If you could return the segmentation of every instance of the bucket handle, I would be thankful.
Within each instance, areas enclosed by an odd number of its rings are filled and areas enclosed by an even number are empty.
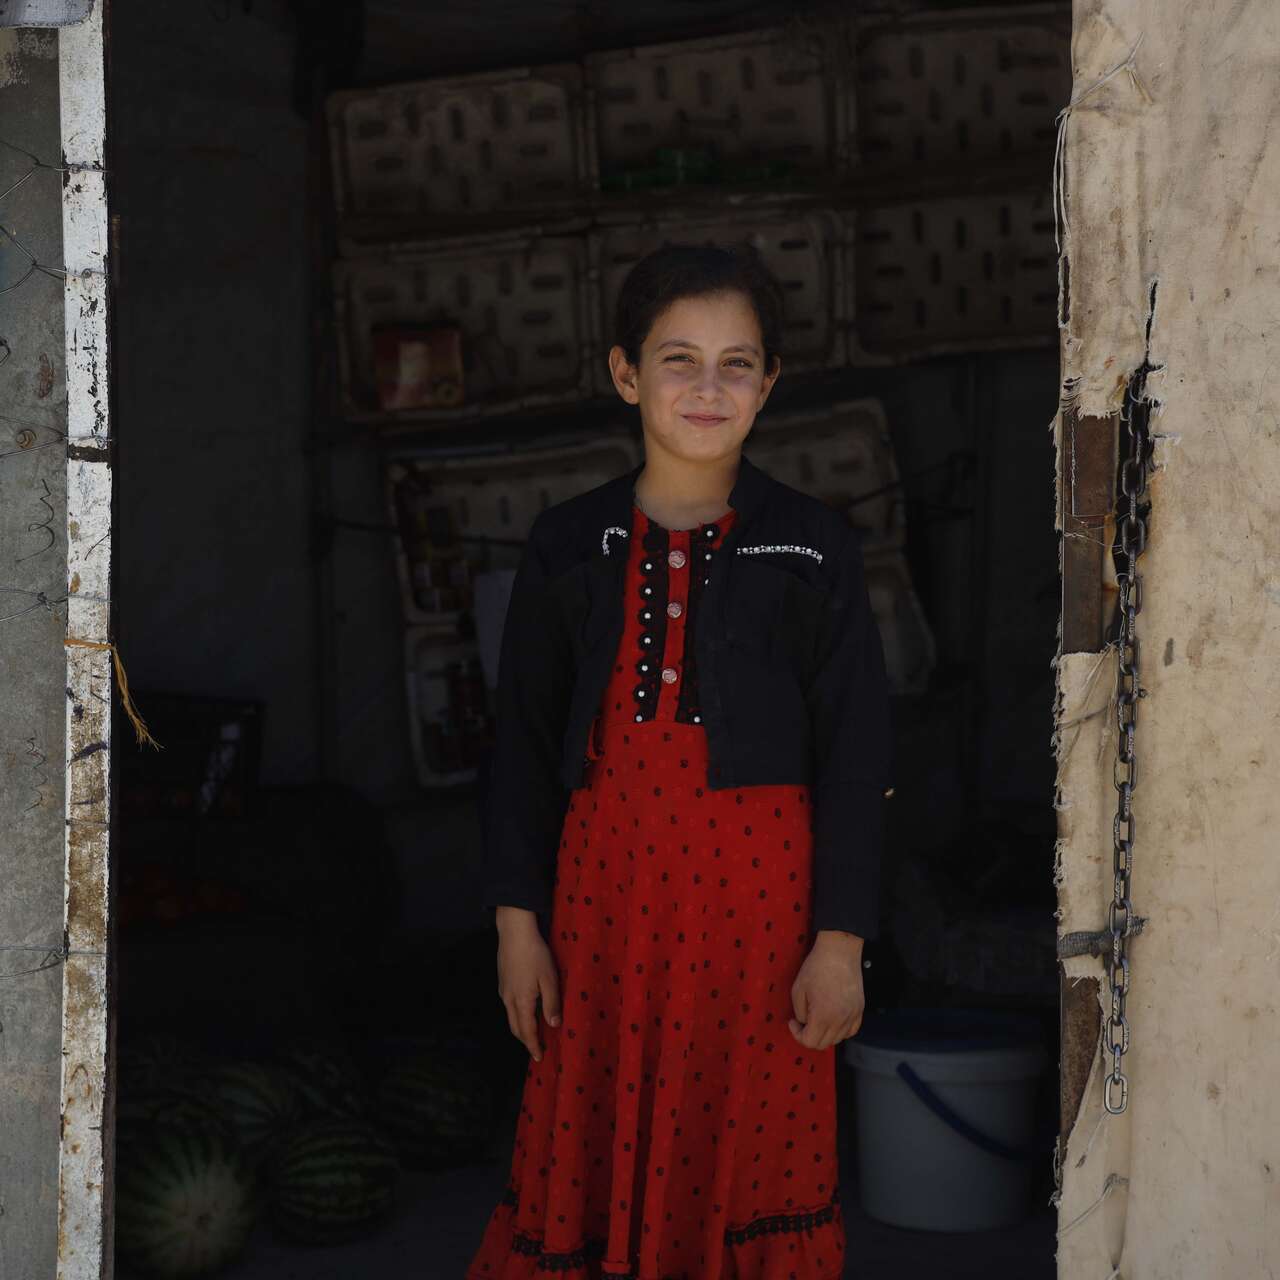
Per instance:
[[[1036,1150],[1026,1147],[1013,1147],[981,1131],[953,1110],[916,1072],[906,1060],[897,1063],[896,1072],[922,1103],[949,1127],[989,1153],[1005,1159],[1017,1161],[1035,1159],[1039,1154]]]

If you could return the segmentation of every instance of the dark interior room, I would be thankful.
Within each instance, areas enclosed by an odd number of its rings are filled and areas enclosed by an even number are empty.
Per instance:
[[[111,206],[118,640],[134,705],[161,749],[139,742],[122,711],[115,730],[116,1276],[219,1274],[231,1280],[463,1280],[507,1181],[529,1059],[495,993],[496,932],[479,881],[506,595],[535,515],[642,463],[640,422],[609,381],[612,307],[630,265],[662,244],[750,243],[782,283],[786,301],[781,378],[744,447],[750,459],[839,512],[858,531],[891,685],[894,787],[887,800],[881,931],[865,948],[865,1029],[836,1048],[840,1174],[849,1278],[1051,1276],[1055,1266],[1054,1158],[1060,1126],[1052,671],[1061,601],[1051,425],[1058,398],[1059,285],[1053,183],[1057,113],[1071,95],[1069,4],[832,4],[438,0],[115,2],[109,9],[108,169]],[[256,1179],[220,1181],[205,1139],[219,1132]]]

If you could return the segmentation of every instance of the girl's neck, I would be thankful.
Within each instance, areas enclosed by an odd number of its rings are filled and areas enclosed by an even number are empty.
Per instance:
[[[720,519],[729,509],[728,498],[737,477],[739,455],[702,464],[691,463],[647,449],[645,464],[635,483],[636,503],[651,521],[672,530],[684,530]]]

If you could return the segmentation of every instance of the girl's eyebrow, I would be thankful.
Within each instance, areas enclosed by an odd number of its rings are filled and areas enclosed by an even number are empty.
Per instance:
[[[671,347],[683,347],[695,350],[701,349],[695,343],[682,339],[671,339],[659,344],[658,351]],[[760,352],[751,344],[740,344],[725,348],[721,354],[726,354],[734,352],[747,352],[758,357]]]

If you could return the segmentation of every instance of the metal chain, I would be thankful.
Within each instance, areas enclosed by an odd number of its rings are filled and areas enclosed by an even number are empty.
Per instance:
[[[1150,463],[1149,405],[1143,398],[1147,368],[1145,363],[1129,384],[1121,417],[1128,434],[1128,452],[1120,461],[1116,541],[1118,599],[1116,708],[1118,737],[1112,778],[1119,797],[1113,828],[1114,895],[1109,910],[1110,953],[1107,967],[1111,990],[1111,1010],[1107,1022],[1106,1050],[1112,1060],[1104,1089],[1104,1104],[1109,1114],[1122,1114],[1128,1103],[1128,1081],[1120,1063],[1131,1042],[1126,1012],[1130,975],[1127,941],[1139,928],[1130,893],[1135,823],[1131,800],[1137,783],[1136,740],[1137,701],[1147,693],[1140,685],[1140,646],[1135,624],[1142,605],[1142,581],[1137,572],[1137,560],[1146,547],[1149,504],[1145,500]]]

